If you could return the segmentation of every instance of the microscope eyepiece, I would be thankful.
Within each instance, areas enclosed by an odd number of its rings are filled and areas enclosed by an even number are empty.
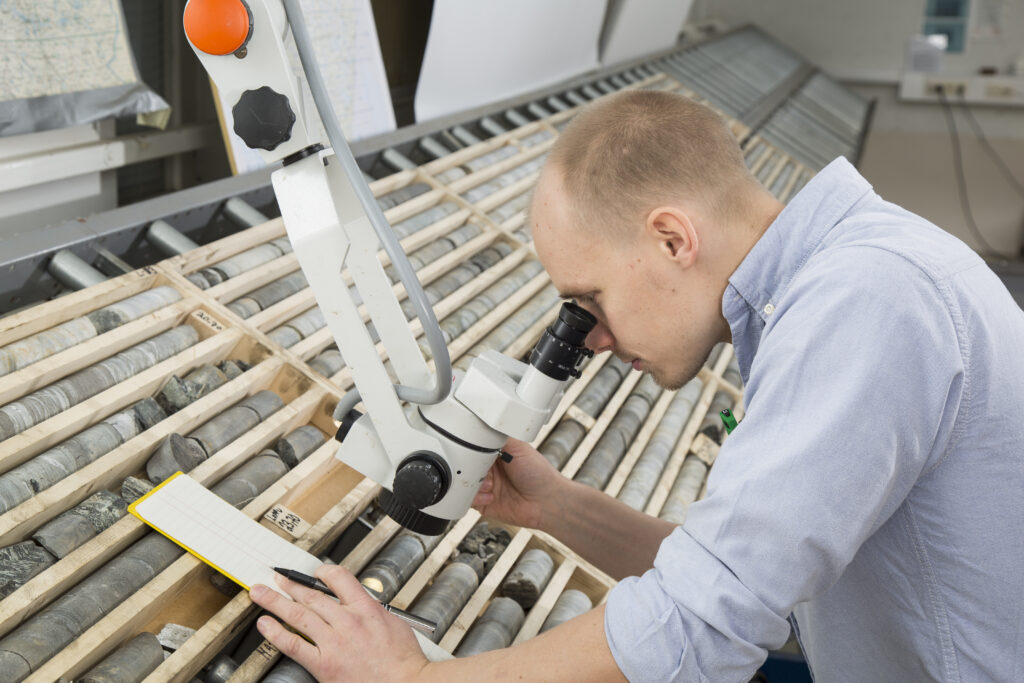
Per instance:
[[[583,346],[586,337],[596,324],[596,320],[594,316],[576,304],[569,302],[565,302],[560,310],[558,318],[551,326],[551,333],[557,338],[572,345]]]
[[[557,320],[547,328],[532,352],[530,358],[530,364],[546,376],[559,381],[579,376],[578,367],[584,356],[594,355],[584,345],[586,337],[596,324],[596,318],[588,312],[575,304],[568,302],[561,307]]]

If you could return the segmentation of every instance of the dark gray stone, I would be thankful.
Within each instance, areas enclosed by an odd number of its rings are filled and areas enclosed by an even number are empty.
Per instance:
[[[78,680],[78,683],[137,683],[154,671],[164,660],[164,651],[154,633],[143,632],[120,646]]]

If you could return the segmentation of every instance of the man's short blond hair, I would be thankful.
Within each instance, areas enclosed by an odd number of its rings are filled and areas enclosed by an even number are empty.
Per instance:
[[[632,90],[611,95],[585,107],[562,133],[551,150],[548,165],[561,173],[564,188],[576,214],[584,226],[603,226],[623,235],[632,235],[649,211],[661,205],[698,201],[717,218],[725,218],[747,203],[746,198],[758,185],[747,169],[737,140],[720,116],[709,108],[681,95],[660,91]]]

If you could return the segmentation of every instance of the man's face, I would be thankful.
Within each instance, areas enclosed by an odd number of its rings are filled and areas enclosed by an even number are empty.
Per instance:
[[[721,294],[709,291],[691,269],[682,268],[660,248],[656,239],[643,233],[642,225],[637,225],[635,240],[609,234],[604,227],[591,229],[574,224],[578,221],[562,189],[559,174],[549,169],[543,174],[536,190],[531,210],[531,227],[538,256],[560,294],[573,299],[597,318],[598,323],[587,339],[587,346],[597,352],[610,351],[636,369],[650,373],[661,386],[672,389],[681,387],[697,373],[720,334],[711,315],[720,316]]]

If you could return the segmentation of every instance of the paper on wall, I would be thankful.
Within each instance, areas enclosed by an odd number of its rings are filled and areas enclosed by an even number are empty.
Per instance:
[[[423,121],[507,98],[579,75],[597,66],[598,44],[606,3],[589,0],[515,0],[436,0],[415,100],[416,119]]]

